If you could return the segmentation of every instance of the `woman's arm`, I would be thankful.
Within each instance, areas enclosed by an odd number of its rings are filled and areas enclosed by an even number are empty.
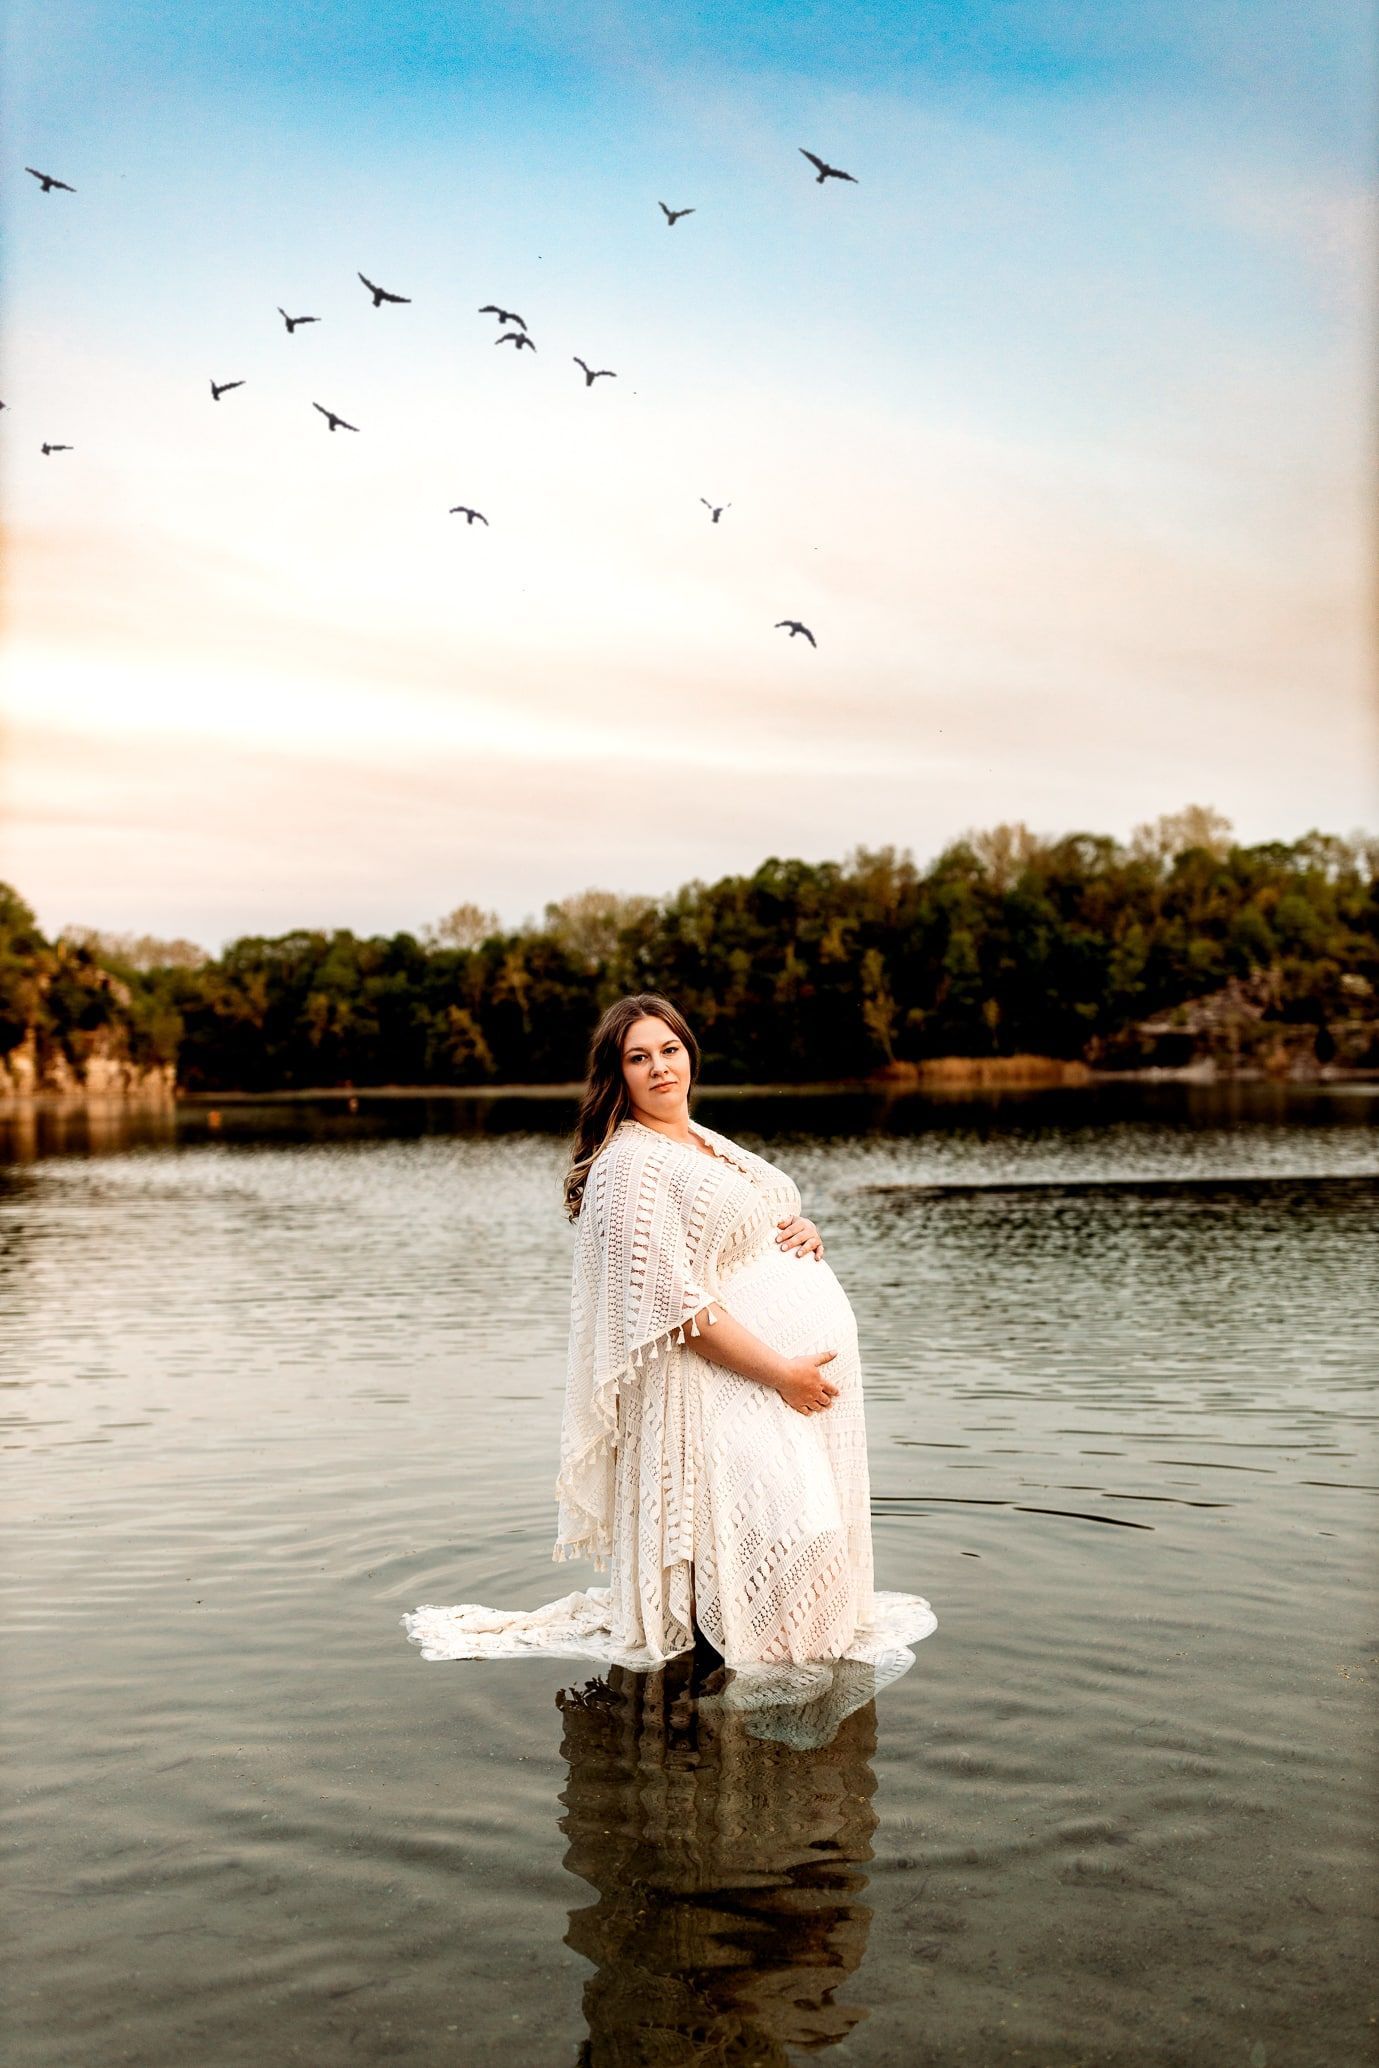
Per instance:
[[[711,1303],[717,1318],[712,1325],[707,1321],[708,1305],[698,1311],[699,1333],[694,1345],[697,1353],[743,1376],[776,1390],[796,1412],[812,1413],[829,1407],[839,1388],[820,1369],[838,1354],[833,1349],[795,1358],[785,1358],[735,1320],[716,1301]]]

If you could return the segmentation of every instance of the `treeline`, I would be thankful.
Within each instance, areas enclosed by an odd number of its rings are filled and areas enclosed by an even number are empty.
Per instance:
[[[10,887],[0,882],[0,1095],[49,1090],[135,1092],[169,1076],[167,1065],[175,1065],[184,1021],[169,993],[166,954],[180,946],[199,964],[207,964],[205,955],[186,944],[156,943],[155,964],[125,970],[119,954],[102,954],[95,937],[66,934],[51,942],[43,936],[30,909]]]
[[[1197,806],[1139,829],[1128,843],[1086,832],[1046,839],[1017,824],[960,839],[922,870],[906,851],[858,849],[842,863],[770,859],[751,874],[689,884],[665,899],[625,898],[593,891],[547,906],[542,922],[504,931],[493,916],[466,905],[418,933],[360,937],[345,929],[240,938],[212,958],[187,944],[117,938],[75,929],[48,943],[15,893],[0,888],[0,1056],[24,1037],[72,1051],[101,1031],[138,1065],[173,1062],[185,1090],[252,1090],[339,1085],[557,1082],[580,1076],[592,1023],[605,1003],[628,990],[661,989],[685,1010],[702,1043],[707,1079],[791,1083],[862,1076],[890,1063],[1031,1053],[1125,1068],[1148,1059],[1157,1039],[1143,1028],[1221,988],[1253,983],[1267,1019],[1334,1054],[1337,1027],[1369,1027],[1379,989],[1379,842],[1312,833],[1293,843],[1238,844],[1220,815]],[[1346,1059],[1379,1063],[1371,1031]]]

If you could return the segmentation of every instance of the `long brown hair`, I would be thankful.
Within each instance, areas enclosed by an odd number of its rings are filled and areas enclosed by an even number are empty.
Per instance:
[[[587,1063],[586,1078],[572,1143],[572,1162],[564,1180],[564,1199],[569,1220],[577,1220],[589,1169],[622,1120],[631,1114],[632,1104],[622,1066],[622,1046],[629,1028],[642,1017],[657,1017],[664,1021],[684,1045],[690,1059],[690,1086],[692,1090],[700,1068],[700,1050],[690,1027],[675,1006],[658,993],[638,993],[616,1000],[603,1014],[592,1036]]]

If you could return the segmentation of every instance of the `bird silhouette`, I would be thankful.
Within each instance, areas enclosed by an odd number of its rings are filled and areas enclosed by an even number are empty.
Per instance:
[[[504,331],[494,340],[495,344],[501,344],[505,342],[512,342],[520,352],[521,348],[536,349],[533,340],[523,331]]]
[[[75,188],[62,180],[31,167],[26,167],[25,170],[41,182],[41,191],[46,193],[55,188],[70,192],[76,192]]]
[[[67,451],[74,449],[69,445],[44,442],[41,447],[41,451],[45,456],[54,452]]]
[[[668,226],[672,227],[680,218],[696,211],[692,208],[672,210],[663,202],[657,202],[666,218]]]
[[[498,319],[500,327],[510,324],[517,324],[522,330],[526,330],[527,326],[524,319],[518,314],[503,309],[495,305],[489,304],[482,307],[477,313],[494,313]]]
[[[465,514],[467,522],[467,527],[471,527],[476,519],[488,526],[488,520],[482,513],[468,506],[454,506],[448,514]]]
[[[210,383],[213,399],[218,401],[223,393],[246,383],[241,380],[227,382],[217,385],[213,379]]]
[[[701,503],[711,511],[711,521],[716,524],[719,520],[724,509],[731,507],[731,505],[717,506],[712,505],[707,499],[700,497]]]
[[[313,323],[319,321],[317,317],[309,315],[297,317],[288,316],[287,312],[278,304],[278,311],[283,317],[289,335],[293,334],[297,326],[304,323]]]
[[[800,146],[801,153],[818,169],[818,177],[816,182],[821,184],[828,178],[842,179],[856,183],[855,176],[826,164],[824,160]]]
[[[610,377],[617,378],[616,373],[608,369],[590,369],[582,359],[575,354],[573,363],[577,364],[584,372],[586,383],[586,388],[591,387],[596,379],[602,377]]]
[[[325,408],[318,403],[313,402],[312,406],[327,418],[329,430],[333,433],[338,426],[353,431],[357,431],[359,427],[354,426],[332,411]]]
[[[793,620],[777,621],[776,628],[784,628],[788,629],[792,638],[798,634],[803,634],[809,641],[812,647],[817,647],[817,643],[811,631],[802,622]]]
[[[411,298],[398,295],[382,289],[361,273],[357,275],[373,295],[373,306],[377,309],[384,301],[396,303],[409,303]]]

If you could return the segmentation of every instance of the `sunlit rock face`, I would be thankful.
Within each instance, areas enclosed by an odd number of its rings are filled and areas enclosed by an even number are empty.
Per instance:
[[[176,1090],[176,1071],[173,1063],[139,1065],[122,1052],[123,1044],[119,1030],[100,1029],[73,1044],[79,1050],[75,1057],[56,1042],[40,1042],[35,1029],[30,1028],[16,1046],[0,1057],[0,1098],[29,1098],[40,1096],[127,1100],[145,1103],[172,1103]]]

